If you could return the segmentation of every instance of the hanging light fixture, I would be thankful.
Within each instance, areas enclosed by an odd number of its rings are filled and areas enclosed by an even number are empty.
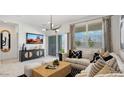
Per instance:
[[[51,14],[50,16],[50,22],[49,20],[48,24],[43,24],[42,27],[42,31],[53,31],[58,32],[61,26],[61,25],[53,23],[53,19]]]

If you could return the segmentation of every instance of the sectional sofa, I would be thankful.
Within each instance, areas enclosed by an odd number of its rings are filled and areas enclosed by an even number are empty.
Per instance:
[[[104,68],[102,68],[97,72],[95,73],[93,77],[124,77],[124,63],[122,59],[124,59],[121,57],[124,57],[119,55],[122,55],[123,52],[121,51],[120,50],[118,55],[115,53],[110,53],[110,55],[112,55],[114,57],[115,61],[114,65],[115,63],[117,67],[118,65],[119,70],[117,72],[112,66],[111,68],[112,64],[111,66],[108,64],[106,64],[102,67]],[[87,77],[91,76],[90,73],[91,73],[93,69],[92,68],[94,64],[95,63],[93,63],[89,64],[89,65],[86,69],[81,71],[80,73],[75,76],[77,77]]]

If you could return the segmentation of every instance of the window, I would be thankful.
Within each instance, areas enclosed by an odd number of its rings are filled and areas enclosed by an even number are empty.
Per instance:
[[[75,38],[75,46],[79,48],[82,48],[82,46],[85,47],[87,47],[87,44],[86,39],[87,41],[86,36],[86,27],[87,26],[84,25],[76,27],[74,36]]]
[[[88,25],[88,45],[89,47],[98,48],[102,47],[102,23],[100,22],[98,23],[93,23]]]
[[[74,37],[75,46],[77,49],[86,48],[104,48],[103,45],[104,45],[103,42],[104,44],[103,39],[104,39],[103,36],[104,35],[102,29],[102,21],[93,21],[91,22],[84,23],[80,24],[76,24],[75,26],[75,30]]]

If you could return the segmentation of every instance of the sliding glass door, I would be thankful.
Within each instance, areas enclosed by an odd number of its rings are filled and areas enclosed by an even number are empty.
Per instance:
[[[49,36],[48,39],[48,55],[52,56],[56,56],[56,36]]]
[[[48,55],[53,56],[59,56],[57,55],[61,52],[63,52],[67,51],[67,34],[61,34],[63,35],[49,36],[48,39]]]
[[[58,52],[62,51],[62,35],[58,35]]]

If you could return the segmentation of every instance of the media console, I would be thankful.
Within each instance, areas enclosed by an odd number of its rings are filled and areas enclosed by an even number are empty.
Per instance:
[[[44,56],[44,49],[33,49],[31,50],[20,50],[19,53],[19,61],[23,62],[22,61],[30,60],[42,57]]]

